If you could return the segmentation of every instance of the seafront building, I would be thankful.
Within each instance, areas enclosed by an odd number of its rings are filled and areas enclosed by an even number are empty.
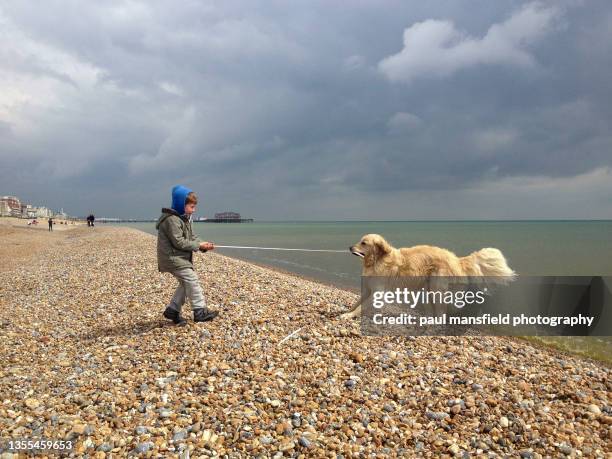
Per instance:
[[[53,211],[45,207],[38,207],[36,211],[37,217],[38,218],[46,218],[51,217],[55,214],[54,213]]]
[[[60,213],[57,213],[43,206],[37,207],[30,204],[22,203],[18,197],[12,196],[2,196],[0,199],[0,217],[35,218],[40,218],[57,217],[66,218],[67,216],[62,209]]]
[[[2,200],[1,202],[0,200],[0,216],[6,216],[10,215],[11,209],[6,201]]]
[[[21,207],[21,217],[28,218],[35,218],[37,217],[36,213],[36,209],[29,204],[23,204],[22,202]]]
[[[21,205],[19,198],[12,196],[3,196],[0,198],[0,202],[2,202],[2,206],[0,206],[0,210],[2,210],[2,216],[7,216],[20,217],[22,212]]]

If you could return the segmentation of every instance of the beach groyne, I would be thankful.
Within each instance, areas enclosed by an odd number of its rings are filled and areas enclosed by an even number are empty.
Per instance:
[[[0,351],[4,359],[0,372],[0,429],[4,438],[42,438],[74,441],[74,456],[121,457],[130,454],[155,457],[191,456],[276,457],[428,456],[609,457],[612,427],[610,367],[505,337],[362,337],[357,321],[342,321],[334,317],[355,300],[356,294],[213,253],[193,255],[209,306],[222,312],[214,322],[174,327],[160,316],[176,285],[171,275],[157,273],[155,237],[130,228],[95,226],[54,233],[0,226],[0,257],[6,261],[0,269]]]

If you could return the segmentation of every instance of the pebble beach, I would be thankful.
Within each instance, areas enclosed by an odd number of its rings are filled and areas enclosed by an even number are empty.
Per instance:
[[[74,449],[66,456],[95,458],[128,457],[330,457],[511,457],[534,458],[583,457],[612,458],[612,413],[610,367],[604,363],[572,356],[511,337],[362,337],[358,321],[341,320],[337,316],[356,300],[357,294],[211,252],[193,254],[209,307],[220,311],[219,317],[210,323],[193,324],[188,304],[182,311],[189,324],[176,328],[161,315],[176,286],[173,276],[157,272],[156,237],[131,228],[82,226],[52,233],[4,225],[0,227],[0,354],[0,436],[2,440],[43,438],[74,441]],[[2,458],[14,456],[4,451]]]

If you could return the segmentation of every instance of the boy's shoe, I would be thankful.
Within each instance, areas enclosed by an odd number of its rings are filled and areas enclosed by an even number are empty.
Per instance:
[[[194,322],[204,322],[213,320],[219,313],[218,311],[211,311],[205,308],[200,308],[193,311],[194,317]]]
[[[174,324],[181,326],[185,325],[186,323],[185,319],[181,317],[179,312],[170,307],[167,307],[162,315],[166,318],[173,321]]]

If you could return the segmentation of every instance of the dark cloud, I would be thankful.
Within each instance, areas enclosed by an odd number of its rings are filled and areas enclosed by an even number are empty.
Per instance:
[[[326,2],[109,2],[84,4],[62,1],[37,2],[7,1],[0,8],[0,130],[1,192],[80,215],[95,210],[99,215],[150,217],[167,201],[170,187],[180,181],[201,192],[204,214],[230,208],[258,218],[284,219],[352,218],[356,219],[455,218],[612,217],[612,204],[601,198],[610,192],[611,144],[612,7],[606,2],[493,2],[481,0],[467,8],[458,2],[354,2],[350,5]]]

